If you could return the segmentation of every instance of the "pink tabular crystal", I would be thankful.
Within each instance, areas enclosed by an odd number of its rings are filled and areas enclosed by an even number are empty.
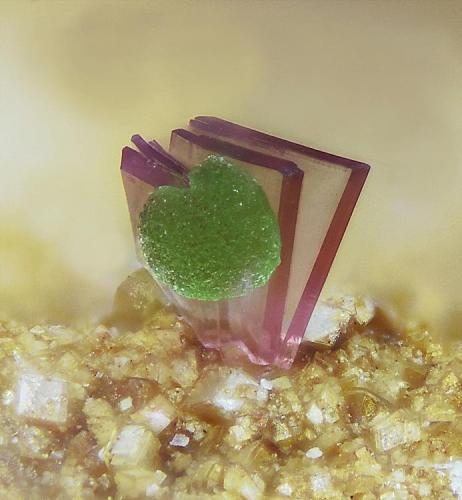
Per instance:
[[[153,141],[149,143],[134,135],[133,140],[140,152],[125,148],[121,166],[134,232],[136,236],[139,213],[151,191],[161,185],[187,186],[186,172],[211,154],[220,154],[251,173],[265,190],[270,204],[278,215],[282,242],[281,263],[266,286],[251,291],[244,297],[216,302],[185,299],[162,285],[167,296],[193,328],[204,346],[217,349],[228,356],[246,355],[254,363],[289,367],[293,361],[367,175],[369,167],[365,164],[312,149],[213,117],[199,117],[190,121],[189,130],[179,129],[172,132],[169,154]],[[144,162],[144,169],[139,165]]]

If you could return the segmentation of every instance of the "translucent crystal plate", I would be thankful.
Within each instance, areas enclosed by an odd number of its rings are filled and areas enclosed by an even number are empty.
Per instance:
[[[140,153],[128,148],[123,149],[122,172],[135,234],[138,223],[138,215],[150,192],[159,185],[186,185],[185,173],[212,153],[224,156],[253,175],[263,188],[273,209],[278,216],[282,242],[281,263],[266,286],[251,291],[244,297],[214,302],[187,299],[164,287],[166,294],[194,329],[198,337],[205,346],[222,350],[225,355],[234,356],[239,352],[245,352],[251,361],[260,364],[274,364],[284,367],[290,366],[306,330],[312,313],[368,173],[369,165],[326,153],[213,117],[198,117],[190,121],[188,129],[177,129],[172,132],[168,154],[155,142],[148,143],[136,135],[133,139]]]

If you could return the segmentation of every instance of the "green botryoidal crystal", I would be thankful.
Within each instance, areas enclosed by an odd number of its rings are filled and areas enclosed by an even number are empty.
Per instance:
[[[265,194],[256,179],[224,158],[211,155],[189,173],[190,188],[163,186],[155,190],[146,203],[140,217],[139,235],[141,248],[146,262],[155,277],[180,295],[189,298],[212,301],[242,296],[252,289],[265,285],[280,262],[281,239],[278,223]]]

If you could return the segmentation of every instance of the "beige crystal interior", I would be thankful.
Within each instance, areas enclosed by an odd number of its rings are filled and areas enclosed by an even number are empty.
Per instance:
[[[333,217],[349,179],[352,171],[339,165],[335,165],[308,157],[295,151],[279,148],[263,146],[256,141],[245,142],[245,138],[238,140],[232,138],[216,135],[214,136],[239,145],[245,147],[294,162],[304,174],[299,207],[309,207],[298,211],[287,299],[284,312],[283,327],[286,334],[302,295]],[[171,144],[177,144],[181,139],[173,135]],[[201,134],[200,129],[196,130],[193,126],[192,131],[197,134]],[[258,169],[253,169],[253,175],[260,173]],[[273,193],[267,189],[271,186],[264,186],[267,193]],[[266,172],[262,177],[269,177]],[[213,138],[214,134],[206,133]],[[274,211],[278,208],[273,206]]]

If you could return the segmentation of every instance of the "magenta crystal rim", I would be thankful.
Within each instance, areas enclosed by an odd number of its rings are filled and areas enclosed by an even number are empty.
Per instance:
[[[122,172],[130,175],[152,186],[169,185],[178,185],[178,175],[174,175],[168,168],[164,167],[158,162],[155,163],[149,160],[140,153],[127,146],[123,148],[120,168]]]
[[[271,332],[272,343],[281,341],[280,334],[282,329],[284,313],[287,297],[294,243],[296,223],[299,206],[300,195],[304,173],[294,162],[247,148],[243,146],[206,136],[199,136],[185,129],[174,129],[171,135],[171,143],[178,136],[205,149],[230,158],[277,171],[281,174],[282,178],[279,202],[278,218],[281,234],[282,247],[281,252],[281,262],[269,281],[263,326],[267,331]]]
[[[145,141],[140,135],[136,134],[132,136],[131,141],[146,158],[159,163],[172,172],[184,177],[187,177],[187,171],[184,166],[168,153],[155,141]]]
[[[303,178],[303,172],[293,161],[287,160],[268,154],[263,153],[238,145],[222,140],[202,135],[198,135],[188,130],[182,128],[178,128],[171,131],[171,137],[177,135],[204,148],[215,152],[224,156],[228,156],[241,161],[265,167],[279,172],[285,176],[291,176]]]
[[[371,166],[363,162],[340,156],[303,145],[263,132],[259,131],[225,120],[211,116],[198,116],[190,120],[190,126],[199,128],[205,131],[210,131],[215,130],[226,135],[231,135],[247,139],[251,138],[256,141],[285,149],[289,149],[319,160],[325,161],[355,170],[365,170],[366,178]]]
[[[369,172],[370,166],[361,162],[322,151],[258,131],[224,120],[210,116],[198,116],[190,121],[190,126],[206,133],[213,133],[225,137],[232,137],[248,142],[254,141],[261,146],[271,146],[281,150],[290,150],[311,158],[348,168],[351,172],[315,262],[289,326],[284,342],[288,349],[292,351],[297,348],[302,339],[335,257]]]

